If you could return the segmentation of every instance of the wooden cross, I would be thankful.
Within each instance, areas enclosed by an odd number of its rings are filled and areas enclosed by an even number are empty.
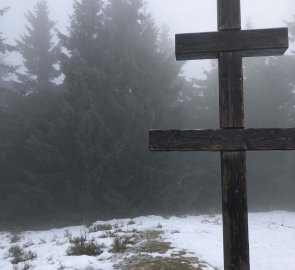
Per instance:
[[[176,60],[208,59],[219,58],[219,95],[220,117],[220,130],[150,130],[150,151],[221,151],[222,202],[224,257],[224,270],[250,270],[249,255],[248,224],[248,217],[246,183],[246,150],[295,150],[295,128],[285,129],[244,129],[243,81],[242,64],[242,57],[251,56],[282,55],[288,47],[288,28],[257,30],[241,30],[240,0],[218,0],[218,32],[187,34],[176,35]]]

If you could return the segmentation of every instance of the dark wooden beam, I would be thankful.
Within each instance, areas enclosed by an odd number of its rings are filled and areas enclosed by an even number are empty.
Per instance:
[[[249,248],[248,225],[247,193],[246,182],[246,151],[232,152],[227,152],[221,151],[221,167],[222,201],[223,231],[224,261],[224,270],[250,270]],[[242,58],[246,52],[241,51],[227,52],[220,51],[219,55],[219,96],[220,126],[222,129],[227,128],[244,128],[243,85]],[[240,31],[241,27],[241,21],[240,0],[217,0],[218,8],[218,31],[223,32]],[[234,65],[228,68],[228,64]]]
[[[253,150],[251,151],[260,150],[295,150],[295,128],[279,129],[281,128],[268,128],[264,129],[238,129],[196,130],[150,130],[150,150],[153,151],[230,151]]]
[[[220,31],[232,29],[240,30],[241,28],[241,20],[240,1],[238,0],[219,0],[217,1],[218,29]]]
[[[216,32],[199,33],[189,34],[177,34],[175,39],[176,51],[176,60],[209,59],[218,58],[220,52],[238,51],[242,51],[242,57],[257,56],[282,55],[287,49],[289,45],[288,36],[288,28],[276,28],[272,29],[246,30],[232,30]]]
[[[224,256],[224,270],[250,270],[249,259],[248,225],[247,189],[246,186],[246,152],[241,151],[239,152],[221,152],[221,162],[222,194],[223,216],[223,234]]]
[[[238,52],[221,52],[220,57],[218,63],[219,69],[219,94],[220,128],[244,128],[244,118],[243,85],[243,79],[242,56],[242,52]]]

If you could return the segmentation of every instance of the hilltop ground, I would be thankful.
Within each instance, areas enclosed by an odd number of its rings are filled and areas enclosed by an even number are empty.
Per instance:
[[[115,220],[104,222],[97,221],[93,224],[45,231],[11,232],[0,232],[0,270],[60,270],[64,269],[79,270],[189,270],[197,269],[216,270],[223,270],[222,235],[222,220],[220,215],[202,215],[164,218],[157,216],[146,216],[133,219]],[[249,214],[251,269],[283,270],[294,269],[295,261],[295,213],[287,212],[269,212],[267,213],[253,213]]]

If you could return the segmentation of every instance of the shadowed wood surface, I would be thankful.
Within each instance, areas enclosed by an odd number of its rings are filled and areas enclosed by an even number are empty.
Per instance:
[[[273,29],[243,30],[244,31],[236,30],[232,30],[216,32],[185,34],[177,34],[175,39],[176,49],[176,59],[180,60],[207,59],[218,58],[220,52],[237,51],[242,51],[242,57],[257,56],[282,55],[288,49],[288,28],[275,28]]]
[[[224,266],[224,270],[250,270],[249,248],[248,225],[247,193],[246,184],[246,151],[240,151],[238,152],[221,152],[221,173],[222,195],[223,233]],[[219,54],[218,64],[219,68],[219,97],[220,125],[221,129],[228,128],[235,131],[237,127],[244,128],[243,80],[242,65],[242,60],[243,52],[220,52]],[[217,0],[218,8],[217,7],[218,14],[218,30],[225,33],[232,30],[241,30],[241,24],[240,0]]]
[[[249,255],[248,232],[248,219],[247,198],[246,175],[246,153],[242,151],[240,152],[221,152],[221,165],[222,187],[223,222],[224,266],[224,270],[249,270]]]
[[[268,129],[238,129],[196,130],[150,130],[150,150],[153,151],[229,151],[252,150],[295,150],[295,128],[279,129],[281,128],[272,128]]]
[[[241,18],[240,5],[240,1],[234,0],[218,0],[217,3],[217,13],[218,19],[217,17],[218,29],[219,31],[233,29],[237,29],[237,30],[241,29]]]
[[[244,113],[243,90],[243,81],[242,58],[242,52],[221,52],[220,57],[218,62],[219,72],[219,100],[220,122],[220,128],[240,128],[244,127]]]

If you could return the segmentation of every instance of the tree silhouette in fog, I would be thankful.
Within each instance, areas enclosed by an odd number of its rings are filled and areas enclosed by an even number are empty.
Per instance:
[[[46,1],[39,1],[36,5],[33,12],[29,10],[26,16],[27,23],[26,26],[26,33],[20,36],[20,37],[17,41],[17,46],[23,58],[23,62],[25,69],[25,73],[17,73],[18,78],[21,82],[23,87],[26,92],[42,91],[50,89],[53,85],[52,80],[58,77],[60,73],[57,68],[59,49],[52,41],[53,37],[52,31],[55,24],[49,17],[49,13]]]

